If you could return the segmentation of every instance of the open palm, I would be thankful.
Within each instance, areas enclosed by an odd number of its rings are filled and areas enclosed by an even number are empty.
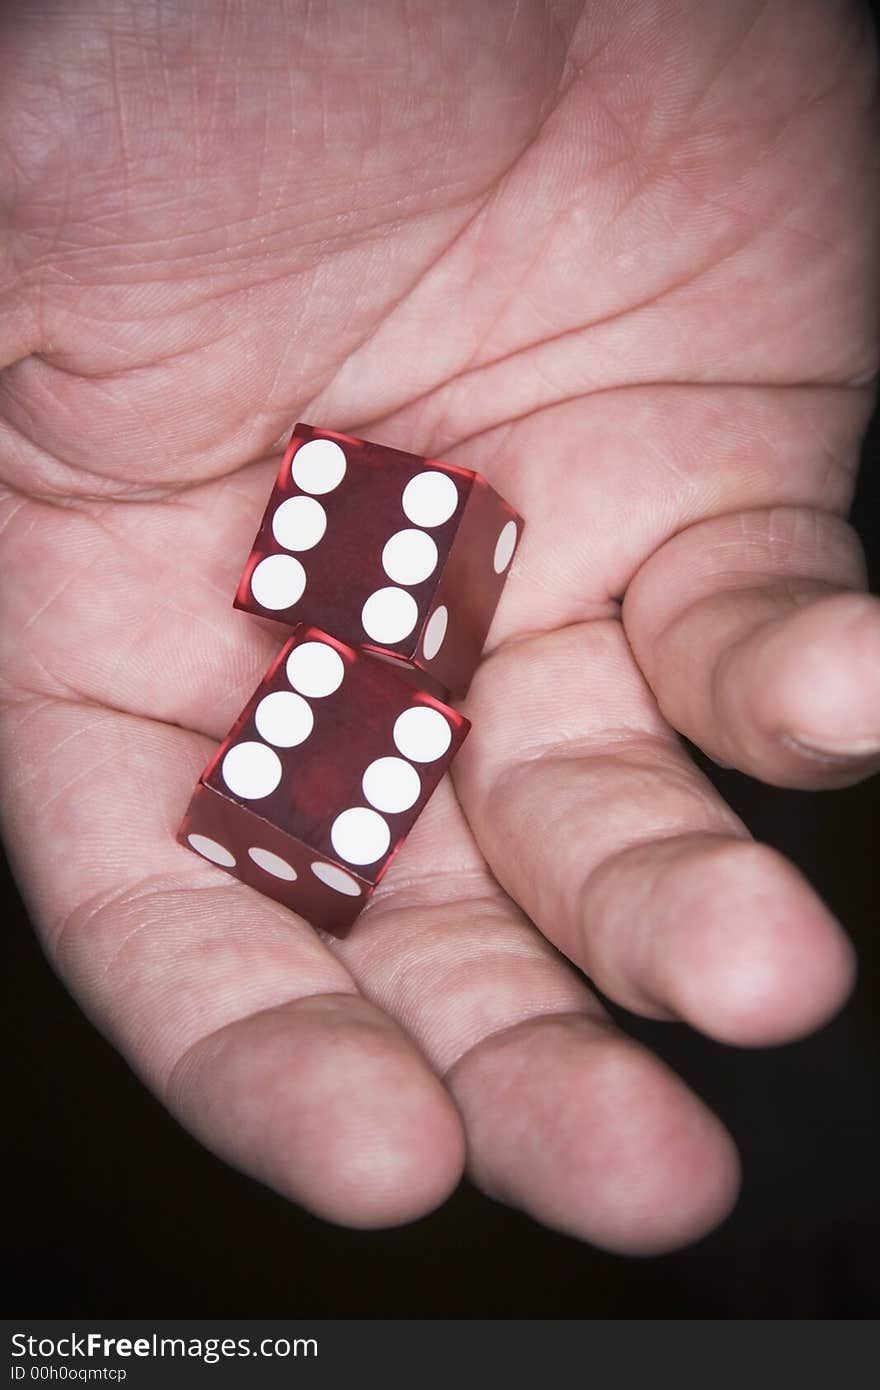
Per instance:
[[[47,951],[87,1011],[182,1122],[224,1157],[329,1218],[362,1226],[409,1220],[443,1199],[467,1165],[484,1190],[611,1249],[652,1251],[691,1239],[721,1218],[736,1194],[736,1157],[723,1128],[658,1061],[618,1033],[569,961],[630,1010],[680,1019],[733,1044],[780,1042],[818,1025],[844,998],[853,972],[847,939],[794,870],[748,835],[689,760],[674,729],[721,761],[780,784],[815,788],[865,776],[880,756],[880,621],[845,514],[876,361],[870,147],[875,65],[866,16],[856,3],[566,0],[392,0],[370,7],[332,0],[275,5],[59,0],[4,9],[0,67],[4,241],[0,270],[6,682],[2,717],[7,840]],[[338,944],[179,847],[173,837],[195,780],[284,636],[231,608],[232,594],[272,481],[279,439],[296,417],[480,470],[525,514],[528,528],[466,708],[475,725],[452,784],[443,784],[350,939]]]

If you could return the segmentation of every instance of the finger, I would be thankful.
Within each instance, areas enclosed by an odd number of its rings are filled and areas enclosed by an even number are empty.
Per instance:
[[[795,1036],[817,1026],[839,1006],[852,984],[852,951],[843,933],[800,876],[773,851],[751,843],[744,828],[685,755],[638,674],[619,622],[583,624],[503,648],[482,666],[467,701],[475,732],[457,760],[456,783],[467,817],[495,875],[553,943],[588,974],[606,994],[627,1007],[652,1016],[682,1018],[715,1038],[741,1044],[767,1044]]]
[[[633,649],[667,719],[714,758],[778,785],[800,787],[844,785],[880,768],[880,601],[855,591],[864,585],[863,559],[856,537],[847,525],[830,514],[800,509],[775,509],[719,518],[689,528],[662,548],[644,566],[625,597],[624,621]]]
[[[531,1213],[539,1220],[611,1249],[631,1252],[674,1248],[704,1233],[726,1215],[737,1193],[737,1158],[728,1135],[701,1102],[652,1055],[619,1034],[585,986],[493,881],[465,828],[448,782],[437,791],[355,930],[335,947],[365,994],[401,1021],[446,1081],[466,1122],[470,1173],[486,1191]]]
[[[583,1017],[543,1018],[490,1038],[458,1063],[448,1079],[468,1129],[472,1176],[491,1196],[529,1211],[545,1224],[583,1237],[604,1248],[627,1254],[656,1254],[688,1244],[719,1224],[732,1208],[740,1181],[735,1151],[719,1122],[658,1059],[613,1031],[607,1032]]]
[[[461,1157],[461,1128],[447,1096],[394,1024],[356,993],[353,980],[300,921],[180,850],[171,840],[177,813],[205,756],[200,741],[175,730],[53,701],[8,715],[3,731],[15,813],[10,826],[13,851],[32,877],[47,947],[90,1013],[181,1120],[222,1156],[322,1214],[355,1225],[389,1224],[418,1214],[440,1199],[457,1178]],[[473,850],[455,828],[457,809],[447,783],[397,861],[396,888],[387,880],[341,955],[364,967],[375,1003],[392,1006],[438,1066],[454,1070],[453,1091],[460,1105],[495,1113],[494,1127],[483,1124],[472,1160],[479,1180],[547,1220],[559,1220],[559,1194],[567,1194],[566,1228],[616,1248],[669,1247],[705,1229],[725,1214],[736,1190],[736,1161],[726,1134],[690,1092],[641,1050],[626,1116],[602,1113],[603,1077],[593,1082],[590,1030],[573,1035],[573,1056],[582,1073],[566,1119],[572,1140],[549,1161],[523,1163],[515,1193],[492,1175],[509,1170],[509,1116],[526,1126],[545,1121],[529,1075],[527,1045],[512,1080],[501,1085],[468,1063],[499,1038],[541,1023],[542,1012],[596,1022],[613,1056],[633,1046],[609,1033],[584,988],[496,888],[474,895]],[[634,1223],[632,1195],[649,1180],[661,1200]],[[617,1148],[615,1173],[588,1156]],[[121,761],[130,776],[121,791],[113,767]],[[571,1065],[570,1047],[560,1039],[558,1061]],[[592,1126],[601,1120],[609,1125],[600,1145]],[[451,881],[466,891],[446,905]],[[661,1112],[655,1110],[656,1085],[666,1097]],[[670,1123],[676,1143],[663,1144]]]
[[[360,996],[350,975],[305,922],[177,846],[173,832],[210,748],[206,740],[169,727],[59,701],[31,701],[7,710],[2,725],[10,846],[50,956],[88,1013],[177,1117],[219,1155],[324,1216],[352,1225],[388,1225],[420,1215],[442,1200],[459,1179],[463,1158],[462,1126],[450,1099],[417,1050],[393,1022]]]

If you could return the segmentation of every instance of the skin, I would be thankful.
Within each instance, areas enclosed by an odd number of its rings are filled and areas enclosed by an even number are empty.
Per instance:
[[[182,1123],[223,1158],[333,1221],[367,1227],[410,1221],[442,1201],[467,1169],[486,1193],[609,1250],[649,1253],[685,1244],[721,1221],[737,1195],[737,1157],[720,1123],[662,1063],[617,1031],[575,967],[630,1010],[687,1023],[733,1045],[777,1044],[819,1027],[848,995],[854,964],[846,936],[793,867],[751,837],[686,756],[680,732],[717,760],[779,785],[813,788],[851,783],[880,766],[880,603],[865,594],[860,548],[845,520],[877,362],[877,211],[872,156],[877,60],[865,10],[829,0],[643,0],[639,3],[435,0],[277,4],[24,1],[4,7],[0,48],[0,362],[4,607],[2,729],[6,837],[45,950],[86,1011]],[[281,437],[297,417],[483,471],[527,518],[527,531],[466,706],[475,732],[350,939],[337,944],[175,844],[173,836],[197,777],[284,636],[231,608],[231,597],[271,484]]]

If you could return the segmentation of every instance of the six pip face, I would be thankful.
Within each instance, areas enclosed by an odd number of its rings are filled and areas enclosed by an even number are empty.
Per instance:
[[[178,835],[182,844],[327,930],[342,933],[361,909],[443,776],[468,732],[469,723],[461,714],[414,685],[395,668],[312,628],[300,627],[281,650],[201,777]]]
[[[523,527],[519,516],[477,473],[365,441],[299,424],[288,447],[234,601],[240,609],[292,625],[305,620],[348,644],[412,664],[450,691],[463,694],[475,670]]]

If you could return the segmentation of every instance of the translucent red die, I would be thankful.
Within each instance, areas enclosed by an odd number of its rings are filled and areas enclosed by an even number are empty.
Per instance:
[[[199,780],[178,835],[180,842],[323,929],[342,935],[360,912],[460,747],[470,727],[464,716],[415,685],[392,664],[375,659],[317,629],[301,625],[282,649]]]
[[[488,483],[475,472],[352,437],[298,424],[287,450],[236,595],[236,607],[290,624],[306,621],[334,634],[347,644],[406,662],[429,675],[441,688],[462,694],[474,673],[522,531],[522,519]]]

